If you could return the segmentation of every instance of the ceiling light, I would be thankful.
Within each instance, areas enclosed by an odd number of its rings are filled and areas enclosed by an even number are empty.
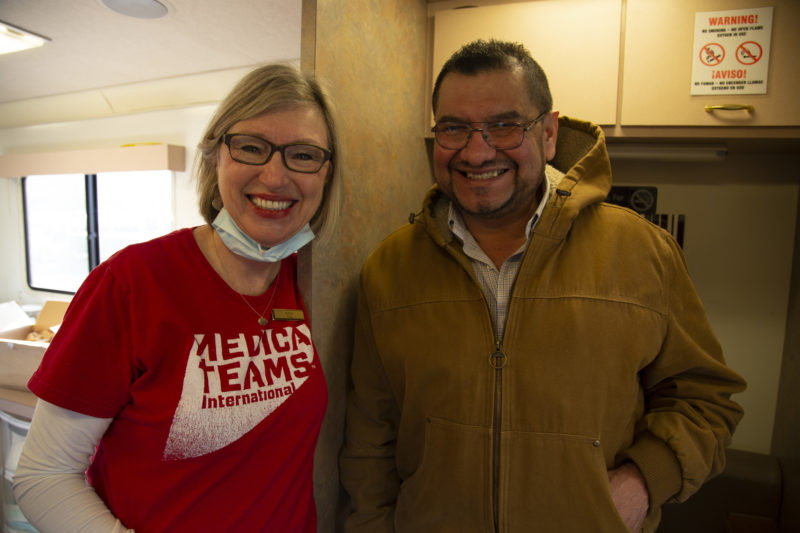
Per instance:
[[[29,32],[22,29],[0,21],[0,54],[11,53],[41,46],[50,40],[50,39]]]
[[[152,19],[163,17],[170,11],[163,1],[162,3],[156,0],[101,0],[101,3],[110,9],[121,14],[137,18]]]

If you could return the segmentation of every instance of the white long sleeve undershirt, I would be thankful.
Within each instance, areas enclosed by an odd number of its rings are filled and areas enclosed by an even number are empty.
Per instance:
[[[30,523],[43,533],[118,533],[131,532],[112,513],[85,479],[85,474],[97,445],[111,422],[112,418],[96,418],[64,409],[40,399],[37,403],[30,429],[25,442],[13,482],[13,492],[18,505]]]

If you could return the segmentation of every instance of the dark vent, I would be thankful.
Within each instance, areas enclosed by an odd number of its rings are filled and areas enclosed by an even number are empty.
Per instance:
[[[669,231],[681,247],[683,247],[685,228],[685,214],[665,214],[657,212],[657,187],[647,186],[613,186],[605,200],[609,203],[632,209],[648,220]]]

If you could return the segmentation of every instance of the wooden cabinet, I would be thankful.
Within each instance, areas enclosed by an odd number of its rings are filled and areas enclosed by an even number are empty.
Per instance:
[[[621,0],[541,0],[534,2],[514,3],[459,9],[444,9],[435,12],[431,86],[446,59],[462,45],[479,38],[515,41],[523,43],[547,74],[556,109],[565,115],[592,121],[603,126],[616,123],[619,62],[621,14]]]
[[[800,24],[800,1],[791,0],[627,0],[624,45],[620,125],[628,126],[800,126],[800,70],[797,63],[800,58],[800,34],[796,29]],[[766,94],[716,95],[691,95],[692,69],[694,54],[695,13],[759,8],[773,6],[771,41]],[[752,105],[753,112],[743,110],[706,112],[706,105]]]
[[[800,55],[800,0],[538,0],[534,1],[474,0],[480,7],[460,8],[457,1],[429,0],[429,12],[432,22],[430,86],[446,59],[463,44],[478,38],[495,38],[523,43],[547,73],[556,108],[564,115],[588,120],[602,126],[609,137],[685,138],[690,137],[767,138],[800,139],[800,69],[796,66]],[[771,39],[766,94],[692,95],[696,13],[754,9],[772,7]],[[744,110],[705,110],[709,106],[732,106],[745,106]],[[430,101],[426,105],[426,134],[431,126]]]

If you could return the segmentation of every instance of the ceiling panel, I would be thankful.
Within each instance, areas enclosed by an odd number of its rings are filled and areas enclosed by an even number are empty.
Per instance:
[[[0,104],[126,85],[143,81],[168,80],[195,74],[232,71],[269,61],[299,62],[300,42],[301,0],[170,0],[162,2],[170,8],[168,16],[158,19],[137,19],[113,12],[97,0],[0,0],[0,20],[50,38],[51,42],[40,48],[17,53],[0,55]]]

